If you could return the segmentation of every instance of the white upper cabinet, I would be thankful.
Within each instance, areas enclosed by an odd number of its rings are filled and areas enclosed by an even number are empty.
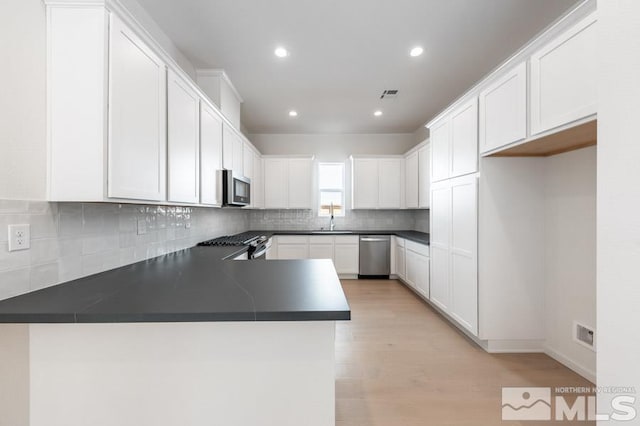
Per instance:
[[[535,135],[565,124],[587,117],[596,113],[597,102],[596,71],[597,64],[596,57],[596,16],[594,12],[533,54],[530,59],[531,75],[531,133]]]
[[[527,138],[527,65],[523,62],[492,83],[479,94],[479,139],[480,151],[484,153]]]
[[[264,158],[264,186],[265,190],[264,195],[265,208],[288,208],[288,160],[285,158]]]
[[[241,176],[244,176],[244,157],[243,159],[244,151],[244,144],[242,140],[238,135],[234,133],[232,140],[232,168],[233,172]]]
[[[383,209],[398,209],[402,208],[403,200],[403,159],[399,158],[385,158],[379,160],[378,171],[379,171],[378,180],[379,189],[378,204],[378,208]]]
[[[378,160],[367,158],[355,158],[352,162],[352,205],[353,209],[374,209],[378,207],[378,199],[379,195],[378,186]]]
[[[233,170],[233,149],[235,134],[233,130],[230,126],[225,123],[223,126],[223,159],[222,164],[224,169],[229,170]]]
[[[352,209],[402,209],[404,201],[404,159],[400,157],[362,158],[352,158]]]
[[[419,204],[419,155],[417,151],[414,151],[406,157],[405,164],[405,195],[406,207],[410,209],[418,208]]]
[[[253,154],[245,160],[243,151],[245,139],[208,99],[204,91],[191,82],[189,75],[181,70],[144,28],[122,6],[111,8],[99,1],[89,7],[82,2],[45,0],[47,29],[47,151],[47,199],[51,201],[92,202],[152,202],[178,204],[199,204],[217,206],[221,204],[217,173],[222,167],[232,169],[239,174],[254,174]]]
[[[225,123],[223,126],[223,169],[232,170],[235,175],[244,176],[244,141],[236,132],[232,127]]]
[[[251,189],[252,207],[256,209],[260,209],[264,208],[264,183],[263,164],[264,162],[259,154],[254,153],[253,160],[253,171],[251,185]]]
[[[244,177],[251,179],[253,178],[253,164],[254,156],[252,147],[249,143],[245,142],[243,145],[243,156],[242,154],[243,162],[243,173]]]
[[[477,98],[473,97],[434,123],[430,125],[432,158],[431,163],[431,177],[433,182],[477,172],[478,168],[478,109]]]
[[[454,111],[451,116],[451,156],[450,177],[455,177],[477,172],[478,170],[478,108],[477,99],[473,98]]]
[[[309,158],[291,158],[288,162],[288,208],[303,209],[312,209],[312,177],[313,161]]]
[[[167,94],[168,98],[167,112],[168,116],[168,201],[198,204],[200,196],[199,188],[200,174],[200,168],[199,150],[200,146],[199,129],[199,96],[182,78],[170,70],[168,74]]]
[[[429,208],[430,204],[430,180],[431,148],[429,143],[418,150],[418,208]]]
[[[310,157],[301,158],[273,157],[268,157],[264,159],[264,208],[295,209],[312,209],[312,179],[313,159]]]
[[[449,178],[450,172],[450,122],[446,117],[441,120],[430,127],[431,153],[431,180],[434,182]]]
[[[166,200],[166,67],[162,60],[112,13],[110,30],[109,115],[108,170],[108,197],[160,201]]]
[[[203,102],[201,102],[200,129],[200,175],[201,203],[207,205],[222,206],[221,176],[219,172],[222,168],[222,120],[217,113]]]

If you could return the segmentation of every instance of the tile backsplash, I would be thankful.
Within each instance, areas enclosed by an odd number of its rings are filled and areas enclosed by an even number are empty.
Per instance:
[[[248,229],[250,212],[232,209],[224,209],[118,204],[62,203],[4,200],[0,200],[0,300],[74,279],[193,246],[201,240],[242,232]],[[7,227],[11,224],[31,224],[31,249],[22,251],[8,252]],[[138,236],[138,221],[143,221],[147,232]]]
[[[429,210],[347,210],[345,216],[335,218],[336,229],[351,230],[416,230],[429,233]],[[329,228],[329,217],[317,217],[317,212],[310,210],[257,210],[249,212],[250,222],[250,228],[256,230],[299,230]]]
[[[248,230],[311,229],[329,228],[329,218],[319,217],[314,210],[247,210],[98,203],[52,203],[37,201],[0,200],[0,300],[179,250],[191,247],[201,241],[223,235],[230,235]],[[345,217],[335,217],[336,229],[371,230],[414,230],[429,232],[429,210],[348,210]],[[7,229],[10,224],[30,224],[31,246],[29,250],[8,252]],[[138,235],[138,221],[143,222],[146,233]]]

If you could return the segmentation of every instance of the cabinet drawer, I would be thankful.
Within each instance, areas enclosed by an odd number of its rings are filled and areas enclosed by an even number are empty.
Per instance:
[[[336,236],[335,239],[335,243],[336,245],[349,244],[359,244],[359,236],[357,235],[350,235],[348,236]]]
[[[284,235],[280,235],[277,239],[278,244],[307,244],[308,242],[308,237],[306,236],[296,236]]]
[[[429,246],[424,244],[417,243],[412,241],[406,240],[405,245],[406,249],[414,252],[421,255],[429,257]]]
[[[405,240],[402,238],[396,236],[392,237],[395,239],[395,245],[399,247],[405,247]]]

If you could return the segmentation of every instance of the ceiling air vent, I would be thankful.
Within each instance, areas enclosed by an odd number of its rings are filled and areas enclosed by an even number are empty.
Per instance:
[[[383,91],[381,97],[380,95],[380,99],[392,99],[396,98],[398,94],[398,90],[396,89],[388,89]]]

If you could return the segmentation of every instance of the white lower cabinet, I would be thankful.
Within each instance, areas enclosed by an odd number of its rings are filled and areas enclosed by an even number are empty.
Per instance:
[[[309,244],[307,236],[278,236],[277,241],[277,259],[309,259]]]
[[[359,241],[358,236],[354,235],[342,236],[291,236],[287,235],[274,237],[272,251],[266,259],[330,259],[333,261],[336,271],[340,275],[357,275],[359,267]]]
[[[410,241],[406,241],[405,248],[405,262],[406,266],[405,281],[419,293],[426,298],[429,298],[429,247],[425,245],[420,244]]]
[[[338,274],[358,274],[359,270],[359,236],[335,236],[334,255],[334,264]]]
[[[309,239],[309,258],[314,259],[329,259],[333,260],[334,254],[334,241],[332,236],[310,236]]]
[[[399,278],[403,280],[405,279],[405,272],[406,268],[405,257],[405,240],[401,238],[394,237],[394,246],[392,249],[395,255],[395,271],[392,271],[392,274],[394,274]]]
[[[431,243],[430,247],[431,267],[430,300],[475,336],[478,334],[478,279],[477,256],[477,229],[478,217],[477,176],[470,175],[442,181],[432,185],[431,218]]]

